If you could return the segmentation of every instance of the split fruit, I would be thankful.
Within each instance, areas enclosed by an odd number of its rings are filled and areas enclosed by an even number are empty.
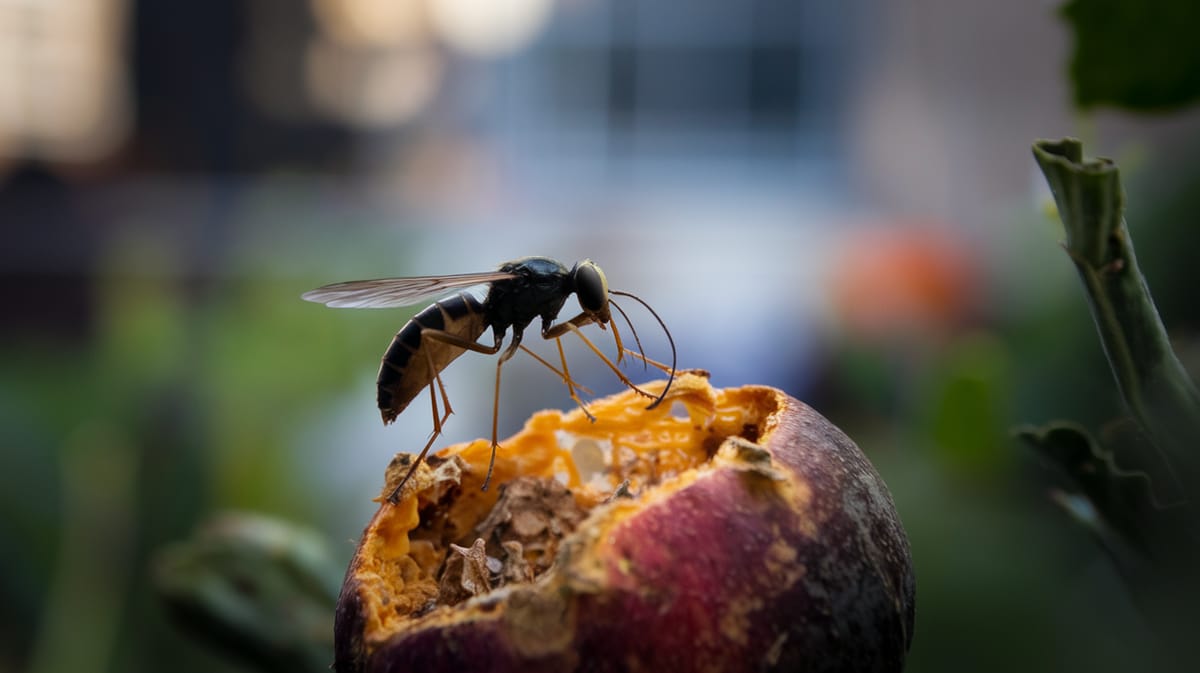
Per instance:
[[[652,410],[632,390],[590,403],[594,424],[581,411],[536,413],[521,432],[501,443],[490,490],[480,490],[492,450],[486,439],[448,447],[419,468],[395,505],[384,502],[365,530],[342,587],[335,622],[336,671],[534,672],[599,671],[901,671],[912,635],[915,585],[907,539],[883,481],[852,441],[812,409],[776,389],[758,386],[714,390],[701,371],[680,375],[662,404]],[[384,494],[407,472],[411,459],[405,453],[389,465]],[[645,387],[660,393],[663,381]]]

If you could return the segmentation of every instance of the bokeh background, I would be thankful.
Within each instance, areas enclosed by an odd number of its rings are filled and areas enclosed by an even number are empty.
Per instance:
[[[918,577],[917,625],[909,671],[1152,671],[1158,647],[1102,551],[1050,501],[1056,477],[1011,438],[1015,425],[1070,417],[1097,429],[1118,421],[1122,410],[1029,147],[1035,137],[1083,136],[1089,153],[1116,157],[1123,169],[1140,260],[1186,362],[1197,361],[1194,285],[1197,114],[1076,110],[1067,73],[1073,39],[1054,2],[617,0],[218,0],[162,4],[130,0],[6,0],[0,13],[0,671],[245,671],[241,664],[179,632],[150,585],[155,554],[219,512],[239,510],[279,517],[319,531],[340,563],[347,562],[392,454],[422,447],[430,426],[422,404],[385,429],[373,405],[377,359],[412,311],[335,311],[299,300],[305,289],[354,278],[482,271],[524,254],[597,261],[614,287],[642,295],[672,328],[682,366],[710,369],[717,385],[773,384],[810,403],[856,438],[888,481],[911,538]],[[493,361],[467,354],[445,376],[455,408],[445,443],[489,433]],[[501,435],[543,406],[571,407],[559,382],[524,355],[505,366]],[[568,342],[573,372],[599,395],[621,387],[580,345]],[[666,342],[647,313],[633,314],[650,356],[666,358]]]

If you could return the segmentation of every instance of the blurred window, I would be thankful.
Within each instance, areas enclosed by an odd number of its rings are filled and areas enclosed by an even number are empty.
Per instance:
[[[86,162],[104,159],[125,139],[131,122],[124,63],[127,4],[125,0],[10,0],[0,3],[0,165],[7,159],[33,158],[51,161]]]
[[[606,2],[562,2],[541,40],[500,68],[507,106],[492,120],[500,137],[511,138],[523,151],[512,153],[518,163],[537,164],[557,173],[575,157],[604,156],[610,164],[642,170],[692,170],[734,164],[776,170],[783,164],[802,169],[806,163],[832,161],[844,93],[839,75],[851,48],[842,37],[851,33],[843,25],[853,13],[823,10],[811,2],[698,0],[672,3],[614,0]]]

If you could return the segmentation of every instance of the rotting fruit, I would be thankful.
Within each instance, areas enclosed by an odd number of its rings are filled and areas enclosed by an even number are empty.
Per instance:
[[[397,505],[383,503],[363,533],[339,597],[335,627],[336,671],[554,672],[577,671],[901,671],[912,635],[915,585],[907,539],[884,483],[853,441],[808,406],[770,387],[712,388],[702,371],[680,375],[663,404],[652,410],[632,390],[589,403],[595,424],[580,411],[536,413],[521,432],[501,443],[491,490],[480,490],[490,455],[490,441],[480,440],[443,449],[414,475]],[[384,494],[409,468],[406,453],[388,467]],[[661,392],[662,381],[645,388]]]

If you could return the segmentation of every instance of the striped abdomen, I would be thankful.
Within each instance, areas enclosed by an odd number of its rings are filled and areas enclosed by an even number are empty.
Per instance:
[[[382,359],[377,381],[377,402],[385,423],[391,423],[421,391],[430,385],[435,375],[463,353],[465,349],[428,338],[422,338],[422,331],[427,329],[443,331],[473,342],[485,331],[487,326],[482,303],[471,294],[463,293],[433,304],[416,315],[398,332]]]

